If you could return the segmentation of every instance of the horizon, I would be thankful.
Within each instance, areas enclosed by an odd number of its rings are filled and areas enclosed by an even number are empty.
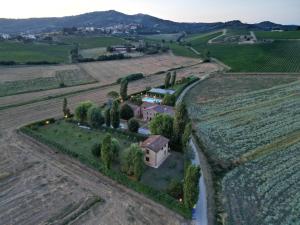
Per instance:
[[[240,20],[244,23],[259,23],[265,21],[270,21],[276,23],[287,25],[300,25],[300,2],[296,0],[287,0],[285,3],[278,0],[267,0],[263,2],[256,1],[239,3],[235,0],[230,0],[225,3],[220,0],[214,0],[210,2],[205,2],[201,0],[188,0],[189,4],[181,2],[180,0],[173,0],[171,4],[169,0],[165,0],[162,4],[160,0],[152,0],[150,3],[145,0],[134,1],[124,0],[114,0],[110,2],[102,2],[91,0],[88,5],[82,0],[73,1],[71,4],[69,0],[62,1],[54,0],[49,3],[43,0],[39,1],[31,0],[21,3],[16,0],[12,0],[4,4],[0,9],[1,18],[6,19],[18,19],[43,18],[74,16],[88,13],[114,10],[128,15],[145,14],[160,18],[165,20],[169,20],[177,22],[186,22],[190,23],[205,22],[209,23],[218,22],[224,22],[236,20]],[[17,3],[20,7],[16,10],[15,6]],[[266,13],[266,7],[269,7],[272,6]],[[168,10],[165,10],[166,6],[168,6]],[[57,8],[58,3],[61,7]]]

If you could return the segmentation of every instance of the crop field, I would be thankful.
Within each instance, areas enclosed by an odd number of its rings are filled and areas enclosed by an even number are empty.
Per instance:
[[[55,71],[52,77],[43,77],[31,79],[19,80],[0,82],[0,97],[17,94],[29,92],[39,91],[58,88],[81,85],[84,84],[95,83],[96,81],[95,79],[87,74],[83,71],[79,69],[72,70],[61,70]]]
[[[163,40],[168,41],[175,41],[183,34],[179,33],[174,33],[176,34],[172,33],[174,34],[159,34],[151,35],[147,35],[141,36],[147,39],[161,41]]]
[[[214,170],[217,176],[216,185],[217,195],[221,199],[225,211],[219,211],[226,214],[226,224],[241,224],[246,225],[259,224],[298,225],[300,212],[299,192],[300,172],[299,159],[300,136],[299,128],[300,114],[300,86],[299,75],[262,75],[232,75],[216,75],[200,84],[190,91],[185,100],[188,105],[189,114],[194,122],[197,135],[205,146],[205,151],[214,164],[223,167],[221,175],[220,168]],[[222,184],[219,190],[218,183]]]
[[[232,72],[300,72],[300,41],[282,40],[278,40],[271,43],[264,43],[249,45],[227,44],[207,44],[208,40],[219,35],[220,34],[213,34],[207,37],[195,38],[191,40],[192,47],[201,53],[207,48],[210,52],[212,57],[214,57],[220,60],[230,67]]]
[[[228,213],[228,224],[239,224],[248,225],[257,224],[298,225],[300,216],[300,193],[299,189],[300,185],[300,156],[299,152],[300,146],[299,133],[296,138],[286,145],[282,146],[276,146],[273,153],[264,156],[238,167],[226,175],[222,182],[223,192],[226,197],[226,210]]]
[[[188,47],[176,44],[169,44],[169,47],[175,55],[184,57],[199,58],[200,58],[200,56],[196,54],[191,50]]]
[[[78,44],[80,49],[84,49],[97,48],[106,47],[114,45],[119,45],[127,43],[127,41],[123,39],[116,37],[110,37],[106,36],[100,37],[85,37],[71,36],[69,37],[65,37],[60,39],[61,42],[71,45],[76,44]]]
[[[271,39],[275,40],[280,39],[300,39],[300,31],[292,31],[276,32],[260,31],[256,31],[255,33],[258,39]]]
[[[69,63],[69,54],[72,47],[68,45],[53,45],[41,43],[27,43],[8,41],[0,41],[0,61],[14,61],[18,63],[34,62],[41,61],[45,61],[59,63]]]

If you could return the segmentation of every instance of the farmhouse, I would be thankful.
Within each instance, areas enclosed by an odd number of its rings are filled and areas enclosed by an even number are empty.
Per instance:
[[[129,103],[127,103],[132,109],[134,113],[134,117],[139,118],[140,118],[142,114],[141,111],[141,107],[137,105]]]
[[[167,114],[171,116],[174,116],[175,112],[173,107],[164,105],[160,105],[152,103],[144,102],[141,107],[141,111],[142,115],[144,121],[150,121],[158,114]]]
[[[169,143],[169,139],[166,138],[160,135],[155,135],[151,136],[143,142],[142,141],[141,147],[144,153],[144,158],[145,164],[151,167],[158,168],[167,158],[170,154]]]

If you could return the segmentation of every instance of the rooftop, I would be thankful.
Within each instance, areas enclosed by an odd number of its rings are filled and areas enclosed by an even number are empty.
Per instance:
[[[174,107],[164,105],[152,104],[144,104],[143,102],[142,108],[143,106],[143,110],[152,110],[158,113],[163,113],[171,115],[174,115]]]
[[[170,89],[153,88],[149,91],[147,92],[155,94],[161,94],[166,95],[164,94],[169,94],[171,95],[175,93],[175,91]]]
[[[166,138],[160,135],[152,135],[142,143],[141,147],[145,147],[150,149],[156,152],[160,151],[165,145],[169,143],[169,139]]]

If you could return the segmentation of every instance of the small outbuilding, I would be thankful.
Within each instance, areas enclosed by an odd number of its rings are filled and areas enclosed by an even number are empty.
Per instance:
[[[144,160],[145,164],[151,167],[158,168],[167,158],[170,154],[169,143],[169,139],[166,138],[160,135],[152,135],[147,139],[143,142],[141,143],[141,147],[144,153]]]

